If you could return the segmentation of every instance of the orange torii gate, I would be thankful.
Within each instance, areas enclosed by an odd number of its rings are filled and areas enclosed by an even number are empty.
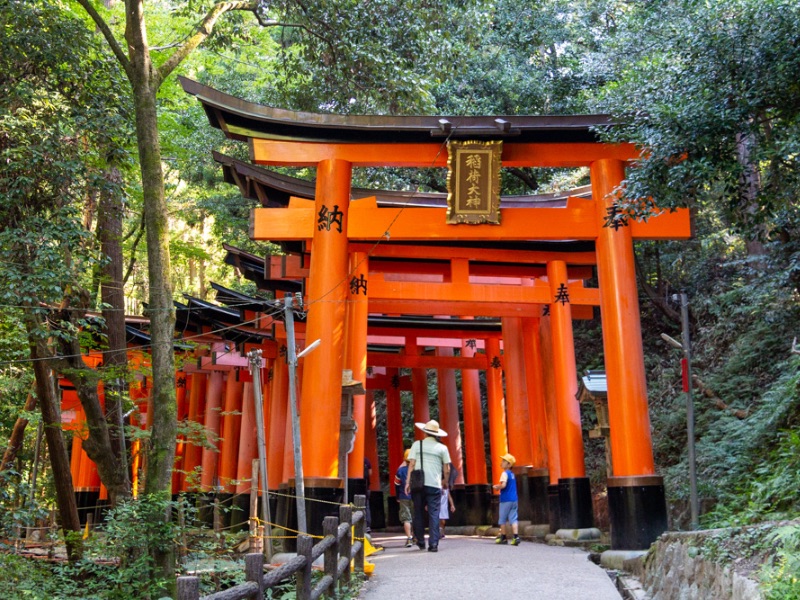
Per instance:
[[[560,451],[556,437],[547,435],[544,393],[537,374],[550,365],[542,365],[537,348],[538,317],[529,316],[539,309],[538,304],[549,304],[552,292],[549,284],[539,285],[531,277],[545,277],[547,269],[536,265],[551,260],[569,260],[569,279],[590,278],[593,272],[586,266],[572,266],[574,262],[593,265],[595,253],[556,251],[508,251],[504,253],[462,248],[421,248],[393,246],[390,260],[357,259],[369,276],[370,285],[369,302],[370,312],[430,313],[435,303],[432,299],[440,289],[452,298],[440,300],[436,311],[465,315],[501,316],[507,333],[506,356],[514,360],[512,370],[506,370],[508,420],[504,410],[491,412],[492,428],[503,432],[492,449],[493,473],[500,470],[499,457],[510,449],[518,458],[517,479],[521,494],[520,518],[542,525],[559,520],[549,518],[548,484],[555,488],[556,506]],[[385,354],[367,354],[367,364],[412,367],[415,389],[415,421],[428,421],[426,374],[426,368],[438,368],[440,378],[449,378],[454,368],[487,370],[488,361],[480,358],[413,356],[394,356],[390,361]],[[461,511],[457,518],[468,514],[473,521],[464,524],[482,524],[491,492],[485,481],[475,482],[472,474],[481,468],[471,460],[467,489],[455,488],[454,497],[465,496],[466,511]],[[564,289],[569,292],[574,317],[592,318],[591,306],[599,303],[598,289],[584,289],[580,281],[568,281]],[[391,297],[391,285],[410,286],[424,284],[427,290],[420,294],[428,300],[424,303],[406,301],[403,307],[386,308],[385,303],[405,302],[403,292]],[[472,449],[471,458],[484,448],[483,432],[474,424],[476,416],[465,417],[465,448]],[[440,409],[443,415],[455,417],[450,429],[458,429],[457,406],[448,407],[456,399],[451,384],[440,384]],[[360,473],[363,457],[361,449],[354,449],[348,460],[351,471]],[[477,380],[468,374],[469,389],[465,392],[467,398],[478,397]],[[484,296],[490,284],[506,291],[487,301]],[[591,506],[587,488],[584,503],[587,527],[591,517]],[[363,411],[357,410],[355,416],[361,433],[366,431]],[[299,272],[282,257],[279,269]],[[417,340],[404,339],[400,345],[417,348]],[[374,282],[383,283],[386,276],[387,291],[375,290]],[[574,359],[562,352],[559,358],[574,366]],[[426,252],[440,258],[418,262]],[[390,451],[391,464],[400,464],[394,452]],[[374,494],[376,514],[383,505]],[[497,276],[488,278],[487,267],[492,267]],[[447,252],[451,258],[443,262],[441,252]],[[347,487],[353,490],[360,480],[354,480]],[[524,339],[514,334],[526,329]],[[535,287],[524,286],[523,276]],[[371,317],[369,332],[376,331]],[[582,446],[576,449],[582,461]],[[554,432],[558,429],[553,422],[549,428]],[[581,445],[581,439],[573,439],[572,443]],[[271,277],[280,277],[282,273],[271,273]],[[454,445],[450,455],[458,454]],[[396,449],[390,438],[389,447]],[[508,436],[504,433],[508,421]]]
[[[420,283],[446,290],[456,283],[463,289],[468,278],[471,300],[463,294],[444,302],[442,310],[457,314],[502,316],[505,328],[517,343],[506,347],[505,353],[515,360],[513,369],[507,372],[507,400],[509,434],[507,438],[505,409],[492,411],[492,430],[503,431],[491,453],[494,473],[500,470],[499,457],[510,449],[518,458],[517,479],[521,494],[520,518],[539,524],[559,521],[549,517],[548,505],[558,506],[559,450],[556,435],[547,435],[546,414],[555,414],[555,407],[545,409],[540,376],[535,375],[551,365],[542,365],[535,342],[539,318],[516,319],[521,315],[531,315],[532,305],[549,303],[551,292],[547,284],[521,291],[534,293],[514,296],[512,286],[536,283],[535,277],[547,276],[543,264],[552,259],[568,262],[568,279],[587,279],[593,275],[594,253],[574,248],[570,251],[495,250],[480,248],[391,246],[377,246],[369,259],[358,259],[371,280],[407,286]],[[464,446],[471,460],[484,451],[483,431],[475,424],[480,422],[479,393],[475,369],[487,370],[486,360],[442,357],[413,357],[407,354],[387,363],[412,368],[415,382],[415,421],[428,421],[425,369],[439,366],[439,377],[450,378],[453,368],[467,369],[464,390],[467,401],[464,420],[465,430]],[[308,275],[297,254],[270,258],[268,268],[264,260],[229,247],[234,262],[258,282],[267,274],[272,282],[284,277],[305,279]],[[491,491],[484,478],[472,477],[485,463],[483,456],[480,462],[469,460],[467,489],[456,487],[454,494],[468,510],[459,511],[458,519],[469,514],[469,524],[484,524]],[[592,306],[599,303],[598,289],[583,289],[580,281],[568,284],[573,318],[592,318]],[[383,309],[380,303],[397,301],[381,298],[382,293],[371,286],[369,297],[370,312],[431,313],[432,302],[406,302],[403,308]],[[348,482],[349,491],[362,485],[363,446],[356,445],[348,457],[348,474],[359,473],[358,478]],[[360,432],[357,441],[364,442],[371,429],[366,428],[364,408],[357,406],[353,412]],[[502,301],[483,299],[480,293],[490,283],[507,290]],[[450,384],[440,388],[442,414],[456,417],[456,408],[448,409]],[[387,364],[386,354],[367,354],[369,366]],[[382,494],[371,494],[374,514],[383,514]],[[401,454],[390,437],[390,464],[399,464]],[[368,343],[375,344],[376,323],[374,315],[369,322]],[[404,339],[399,344],[408,348],[423,342]],[[555,502],[548,502],[548,484],[554,490]],[[512,335],[521,327],[526,330],[524,339]],[[587,497],[585,511],[590,519],[591,508]],[[558,430],[554,421],[549,427],[554,434]],[[380,486],[373,470],[373,486]],[[457,430],[457,418],[449,427]],[[394,507],[390,501],[389,510],[390,520]],[[446,320],[438,319],[439,326],[444,327]],[[358,250],[358,244],[351,244],[351,249]],[[454,445],[450,455],[458,454]],[[404,301],[402,293],[394,298]],[[272,197],[270,188],[265,193]],[[440,368],[446,362],[449,368]]]
[[[307,339],[322,339],[321,349],[305,358],[301,403],[315,406],[301,415],[302,437],[315,442],[304,456],[308,496],[329,499],[336,484],[342,367],[349,366],[362,382],[366,374],[366,319],[370,306],[367,296],[351,298],[351,280],[366,281],[365,261],[350,249],[351,242],[378,244],[435,240],[456,243],[470,241],[491,245],[503,242],[586,240],[595,245],[608,389],[609,416],[614,477],[608,479],[613,548],[645,548],[666,526],[666,509],[662,478],[656,474],[652,449],[633,253],[633,239],[686,239],[692,235],[687,211],[657,214],[645,222],[614,222],[616,190],[624,180],[626,164],[640,155],[631,144],[600,144],[591,128],[609,123],[604,116],[544,117],[361,117],[299,113],[251,104],[183,78],[184,90],[198,96],[212,124],[231,138],[250,142],[251,159],[258,164],[317,167],[314,205],[275,210],[256,209],[250,233],[254,239],[287,240],[311,239],[312,257],[309,269]],[[382,208],[368,202],[349,202],[353,167],[445,167],[447,162],[446,140],[453,138],[482,141],[503,140],[502,166],[589,167],[593,199],[572,201],[564,208],[510,208],[502,210],[502,225],[447,225],[444,208]],[[568,282],[565,261],[554,260],[547,263],[552,340],[559,457],[558,497],[562,528],[582,528],[591,525],[591,503],[584,468],[574,360],[564,360],[564,350],[572,351],[571,305],[553,294]],[[436,300],[455,302],[455,289],[438,289]]]

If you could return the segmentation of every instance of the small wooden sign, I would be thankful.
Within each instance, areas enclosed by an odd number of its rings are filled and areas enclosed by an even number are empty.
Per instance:
[[[472,224],[500,224],[500,172],[502,148],[502,141],[449,141],[448,146],[448,199],[447,224],[467,223]]]

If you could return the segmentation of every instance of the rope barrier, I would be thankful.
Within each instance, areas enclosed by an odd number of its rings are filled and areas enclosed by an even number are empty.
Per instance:
[[[338,506],[348,506],[356,507],[351,503],[342,503],[313,498],[305,497],[305,501],[310,502],[315,502],[327,504],[332,504]],[[291,494],[287,494],[279,492],[268,491],[268,495],[279,496],[290,498],[298,498],[298,496]]]
[[[252,520],[259,524],[271,526],[281,530],[288,531],[298,534],[294,536],[257,536],[269,539],[296,539],[300,535],[305,535],[317,539],[324,539],[325,536],[314,535],[307,532],[305,533],[290,528],[286,526],[261,520],[257,517],[251,517]],[[358,541],[364,541],[365,538],[354,537],[351,539]]]

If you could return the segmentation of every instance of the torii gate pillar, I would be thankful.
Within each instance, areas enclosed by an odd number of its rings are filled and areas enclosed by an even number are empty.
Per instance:
[[[350,267],[351,281],[348,292],[345,361],[346,368],[352,370],[354,380],[359,381],[366,387],[367,367],[368,292],[366,280],[368,273],[368,254],[354,251],[350,256]],[[351,450],[347,457],[348,497],[345,501],[350,502],[357,495],[366,494],[367,490],[364,481],[365,442],[368,429],[367,398],[364,394],[352,395],[352,416],[357,427]],[[373,465],[373,470],[377,472],[377,465]]]
[[[531,524],[543,525],[549,523],[549,503],[548,494],[549,474],[547,460],[547,421],[545,405],[544,371],[539,334],[539,317],[527,317],[522,319],[524,349],[525,353],[526,373],[532,446],[532,464],[528,471],[528,491],[531,509]]]
[[[531,522],[532,516],[528,485],[528,469],[532,466],[531,423],[530,419],[525,358],[522,325],[522,319],[518,317],[505,317],[501,320],[504,343],[504,368],[506,388],[507,431],[509,451],[516,457],[516,463],[513,468],[519,499],[519,520]]]
[[[344,484],[338,477],[338,458],[346,300],[348,287],[348,250],[347,227],[352,168],[351,162],[333,158],[320,160],[317,166],[315,212],[319,219],[312,235],[314,251],[310,264],[308,294],[308,313],[305,339],[310,342],[321,339],[320,347],[306,356],[303,360],[300,412],[301,437],[307,442],[302,449],[306,497],[312,501],[307,504],[307,523],[313,533],[330,509],[319,508],[335,506],[313,501],[313,499],[340,502]]]
[[[502,371],[500,359],[500,341],[495,338],[488,338],[486,342],[486,353],[490,365],[486,372],[487,397],[491,462],[491,473],[492,481],[497,482],[503,470],[501,464],[501,456],[508,452],[508,440],[506,426],[506,408],[503,393]],[[498,510],[499,491],[493,490],[492,511]]]
[[[601,228],[596,244],[598,277],[600,286],[601,311],[607,385],[610,432],[614,477],[608,478],[608,496],[613,549],[646,549],[667,527],[667,514],[663,478],[655,474],[648,406],[632,238],[629,226]],[[605,219],[614,201],[614,191],[624,179],[624,162],[612,159],[601,159],[591,164],[592,191],[597,203],[598,219]]]
[[[465,465],[466,482],[465,486],[464,518],[467,524],[489,522],[487,516],[490,512],[492,494],[488,479],[487,466],[485,454],[485,443],[479,379],[479,371],[472,369],[463,369],[461,373],[463,406]],[[475,353],[475,344],[471,344],[466,340],[462,340],[461,356],[472,357]]]

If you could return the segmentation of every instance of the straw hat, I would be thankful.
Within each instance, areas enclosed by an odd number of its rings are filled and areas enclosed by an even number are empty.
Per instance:
[[[440,429],[439,424],[436,420],[431,420],[427,423],[421,423],[419,422],[415,423],[415,426],[426,434],[438,437],[446,437],[448,434],[444,430]]]
[[[515,457],[511,454],[507,453],[503,455],[502,454],[501,459],[506,461],[507,462],[513,467],[516,461]]]

